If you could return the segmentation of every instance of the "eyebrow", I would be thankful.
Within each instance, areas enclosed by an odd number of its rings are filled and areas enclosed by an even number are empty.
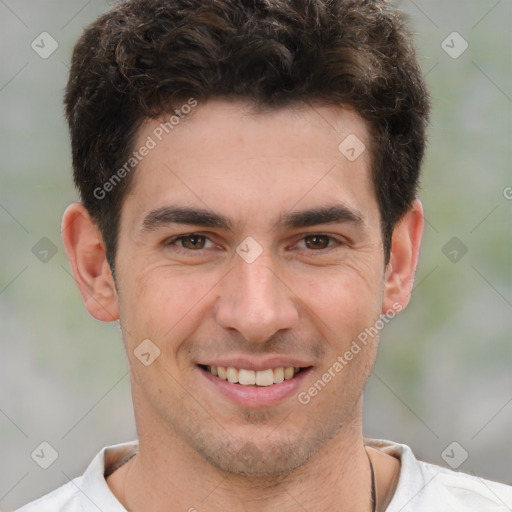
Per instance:
[[[220,228],[232,231],[233,227],[229,219],[226,217],[206,209],[198,208],[165,206],[152,211],[144,218],[142,225],[143,231],[152,231],[172,223],[195,225],[199,225],[205,227]]]
[[[280,223],[285,227],[300,228],[313,226],[321,224],[340,223],[346,223],[363,224],[363,217],[361,213],[346,206],[342,205],[331,206],[316,208],[308,210],[288,213],[282,216]]]
[[[171,206],[165,206],[152,211],[145,216],[141,227],[143,231],[153,231],[159,228],[173,223],[225,229],[232,232],[234,224],[229,218],[208,209]],[[298,228],[309,227],[321,224],[346,223],[363,224],[363,218],[360,212],[343,205],[333,205],[300,211],[286,213],[281,215],[277,225],[286,228]]]

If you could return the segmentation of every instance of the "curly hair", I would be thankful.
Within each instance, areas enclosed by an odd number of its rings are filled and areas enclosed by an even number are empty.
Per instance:
[[[369,125],[371,136],[371,173],[380,212],[384,252],[388,261],[393,227],[407,211],[416,196],[426,137],[430,100],[402,14],[383,0],[126,0],[116,4],[87,28],[75,45],[65,97],[66,114],[70,129],[75,183],[83,203],[102,233],[110,266],[114,267],[121,207],[133,177],[133,172],[101,198],[96,192],[130,157],[137,132],[144,120],[172,113],[191,97],[200,102],[213,98],[242,99],[262,109],[275,109],[299,103],[317,103],[352,107]]]

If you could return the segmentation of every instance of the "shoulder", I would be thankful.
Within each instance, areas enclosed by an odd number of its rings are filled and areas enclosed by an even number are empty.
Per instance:
[[[472,506],[467,510],[505,510],[509,511],[512,506],[512,487],[498,482],[488,480],[475,475],[471,475],[461,472],[452,471],[445,468],[423,462],[419,462],[420,467],[422,467],[423,474],[433,483],[433,489],[436,490],[441,488],[459,503],[467,504]]]
[[[80,478],[77,478],[41,498],[26,505],[14,512],[62,512],[72,510],[79,512],[83,509],[80,502],[79,490],[80,486]]]
[[[512,508],[512,487],[507,485],[482,478],[478,476],[450,470],[436,465],[417,461],[422,473],[425,490],[426,501],[432,504],[441,500],[441,503],[450,503],[451,509],[472,512],[479,512],[484,510],[490,512],[509,512]]]
[[[66,484],[41,498],[26,505],[14,512],[97,512],[101,510],[112,512],[127,512],[112,493],[106,481],[105,476],[120,466],[137,448],[137,442],[130,442],[107,447],[101,450],[91,462],[83,475],[72,480]]]
[[[388,507],[386,512],[430,512],[434,510],[438,512],[502,512],[510,512],[512,508],[512,487],[507,485],[464,473],[454,471],[432,464],[417,460],[410,448],[406,445],[380,440],[370,440],[369,444],[399,459],[401,464],[400,476],[395,493]]]

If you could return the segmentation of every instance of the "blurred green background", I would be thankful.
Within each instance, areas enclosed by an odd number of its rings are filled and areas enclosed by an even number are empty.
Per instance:
[[[377,364],[365,392],[365,434],[410,444],[419,458],[445,466],[442,451],[456,440],[470,455],[458,469],[512,484],[512,198],[512,47],[512,2],[506,0],[401,1],[396,2],[408,15],[416,36],[419,56],[435,101],[421,193],[427,220],[415,290],[410,306],[383,331]],[[73,280],[60,238],[60,221],[64,208],[76,198],[71,179],[69,142],[62,107],[62,93],[66,83],[71,50],[82,29],[107,8],[108,2],[96,0],[44,1],[0,0],[0,145],[0,373],[0,510],[10,510],[76,477],[103,446],[135,438],[126,361],[117,324],[101,324],[87,315]],[[59,452],[58,460],[46,471],[35,464],[30,454],[44,440]],[[42,32],[49,32],[59,47],[44,60],[30,46]],[[462,55],[452,58],[464,44],[455,31],[470,45]],[[40,246],[48,250],[47,261],[41,261]]]

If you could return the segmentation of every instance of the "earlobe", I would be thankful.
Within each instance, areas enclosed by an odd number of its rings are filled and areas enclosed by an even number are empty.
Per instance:
[[[402,310],[408,304],[412,291],[423,231],[424,223],[423,207],[419,200],[415,200],[410,209],[396,225],[393,233],[390,260],[386,268],[384,297],[382,311],[383,315],[391,309],[396,309],[396,304],[400,304]]]
[[[106,259],[105,246],[98,228],[83,205],[79,203],[73,203],[65,211],[62,222],[62,236],[67,255],[77,284],[88,312],[95,318],[102,321],[114,321],[118,319],[117,297],[113,278],[110,267]]]

